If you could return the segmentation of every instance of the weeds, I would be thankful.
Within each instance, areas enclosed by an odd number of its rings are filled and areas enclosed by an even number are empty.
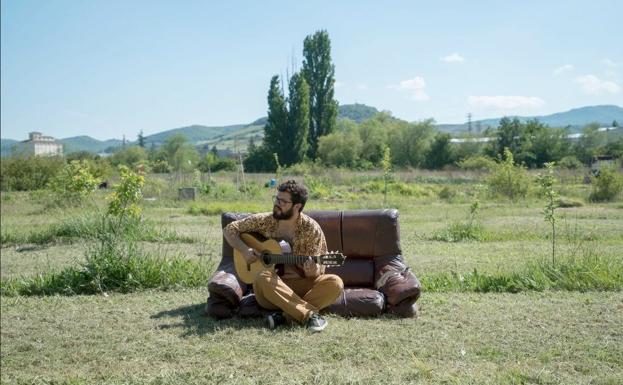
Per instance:
[[[562,290],[583,292],[593,290],[606,291],[620,291],[623,287],[623,260],[609,256],[601,256],[587,250],[583,255],[578,257],[568,256],[559,260],[555,266],[543,260],[527,264],[523,270],[519,272],[491,274],[478,272],[475,268],[472,272],[463,275],[455,272],[445,273],[438,273],[421,277],[422,285],[426,291],[437,292],[458,291],[463,292],[507,292],[514,293],[526,291]]]

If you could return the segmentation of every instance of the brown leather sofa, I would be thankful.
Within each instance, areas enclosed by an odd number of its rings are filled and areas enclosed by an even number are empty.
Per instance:
[[[328,267],[326,271],[340,276],[344,283],[345,289],[343,294],[329,307],[323,311],[346,316],[377,316],[385,312],[403,317],[417,317],[417,308],[416,301],[420,294],[420,282],[404,263],[401,254],[398,217],[398,211],[394,209],[383,210],[339,211],[314,211],[305,213],[318,222],[324,232],[329,250],[342,252],[347,258],[344,265],[339,267]],[[248,317],[261,316],[266,311],[259,307],[252,291],[252,285],[247,285],[237,278],[233,263],[233,249],[223,238],[222,259],[217,270],[208,283],[209,295],[205,311],[207,315],[220,319],[235,316]],[[221,220],[222,228],[234,220],[242,219],[249,214],[231,213],[223,213]]]

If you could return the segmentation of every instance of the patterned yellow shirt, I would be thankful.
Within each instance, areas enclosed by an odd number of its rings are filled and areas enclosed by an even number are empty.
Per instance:
[[[316,256],[328,253],[325,237],[319,224],[304,213],[300,213],[299,217],[296,224],[294,238],[289,240],[292,247],[292,253],[296,255]],[[268,238],[282,240],[278,231],[278,221],[273,216],[271,212],[267,213],[254,214],[240,220],[232,222],[225,227],[224,231],[231,235],[239,235],[248,232],[256,232]],[[286,264],[283,278],[297,278],[302,276],[303,268],[302,264],[298,264],[298,269]],[[318,264],[314,274],[307,274],[308,277],[314,277],[324,273],[325,267]]]

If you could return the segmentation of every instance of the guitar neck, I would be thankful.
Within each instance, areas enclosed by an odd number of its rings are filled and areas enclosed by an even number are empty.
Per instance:
[[[318,263],[318,257],[314,256],[303,256],[287,254],[280,255],[278,254],[265,254],[263,257],[264,262],[268,264],[301,264],[305,262],[309,257],[314,261],[312,262]]]

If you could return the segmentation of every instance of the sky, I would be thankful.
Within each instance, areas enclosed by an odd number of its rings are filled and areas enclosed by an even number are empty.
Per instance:
[[[432,118],[438,123],[464,123],[470,113],[473,121],[509,115],[540,116],[584,106],[608,104],[623,106],[623,0],[549,1],[323,1],[298,2],[290,1],[24,0],[1,0],[1,137],[24,141],[32,130],[58,138],[87,135],[101,140],[126,137],[133,140],[141,130],[146,135],[194,124],[217,126],[249,123],[267,114],[267,92],[272,75],[286,76],[301,67],[304,37],[323,29],[329,33],[336,80],[335,96],[340,104],[361,103],[391,112],[394,116],[411,122]]]

